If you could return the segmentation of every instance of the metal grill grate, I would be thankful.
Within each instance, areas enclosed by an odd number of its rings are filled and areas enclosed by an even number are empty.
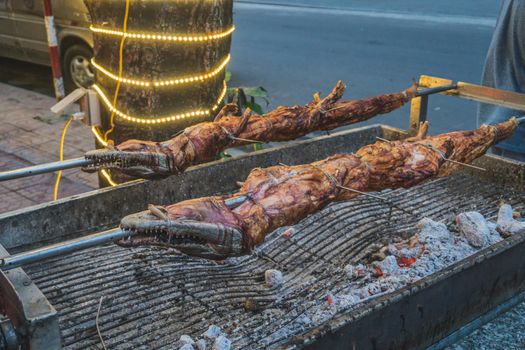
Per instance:
[[[276,232],[251,256],[234,259],[223,265],[178,255],[154,248],[140,248],[129,250],[113,245],[98,247],[29,267],[25,270],[59,312],[63,344],[66,349],[91,349],[99,343],[95,325],[95,317],[100,296],[105,297],[100,316],[100,328],[109,349],[170,349],[182,333],[197,337],[212,324],[220,325],[228,333],[235,349],[253,349],[275,347],[317,324],[304,325],[301,321],[302,312],[318,307],[325,300],[327,292],[345,291],[347,280],[343,268],[345,264],[361,261],[377,242],[410,230],[420,218],[426,217],[451,223],[456,213],[468,210],[476,210],[488,217],[494,217],[502,200],[519,208],[524,208],[523,194],[464,175],[455,175],[408,190],[384,191],[385,195],[402,208],[416,214],[411,215],[370,198],[361,196],[353,200],[332,205],[304,220],[295,227],[295,234],[287,239]],[[270,289],[264,286],[264,271],[270,268],[283,270],[285,282],[281,289]],[[260,312],[248,312],[242,307],[247,297],[254,300],[262,307]]]

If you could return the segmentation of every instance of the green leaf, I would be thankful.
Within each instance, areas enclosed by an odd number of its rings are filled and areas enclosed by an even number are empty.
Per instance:
[[[267,92],[263,87],[243,87],[244,93],[249,96],[264,98],[266,98],[268,97],[268,93]]]
[[[232,74],[230,71],[226,71],[224,80],[227,82],[229,82],[231,80]]]
[[[219,153],[219,157],[220,159],[224,159],[231,158],[232,156],[224,151]]]
[[[246,101],[245,106],[250,108],[253,111],[260,115],[264,114],[264,112],[261,105],[257,103],[253,102],[247,102]]]

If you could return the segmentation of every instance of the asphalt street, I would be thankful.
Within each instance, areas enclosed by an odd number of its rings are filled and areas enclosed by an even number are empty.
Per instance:
[[[413,0],[376,0],[244,0],[235,2],[235,22],[237,29],[233,36],[231,69],[233,76],[231,86],[263,86],[269,91],[272,107],[284,104],[304,104],[316,90],[326,94],[340,78],[349,86],[345,98],[355,98],[402,90],[421,74],[432,75],[471,82],[479,82],[486,52],[489,45],[499,5],[494,0],[443,1]],[[475,127],[475,104],[447,97],[437,96],[431,98],[429,115],[432,133]],[[0,58],[0,81],[52,95],[51,74],[48,68]],[[406,107],[389,115],[374,119],[371,123],[382,122],[399,127],[407,127],[409,111]]]
[[[230,69],[233,74],[233,85],[261,85],[270,92],[272,105],[306,103],[314,91],[328,92],[339,78],[348,85],[346,98],[356,98],[400,90],[408,86],[412,79],[424,74],[477,83],[479,82],[485,57],[490,41],[498,10],[497,1],[444,1],[436,2],[409,0],[403,1],[366,1],[259,0],[235,3],[235,22],[238,29],[234,36]],[[434,96],[430,99],[429,119],[432,133],[476,127],[476,104],[448,97]],[[408,110],[406,107],[387,116],[373,119],[370,123],[382,122],[399,127],[406,127],[408,123]]]

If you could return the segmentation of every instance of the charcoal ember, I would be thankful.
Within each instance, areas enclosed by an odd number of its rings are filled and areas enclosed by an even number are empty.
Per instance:
[[[415,258],[420,255],[420,247],[409,247],[408,244],[406,245],[402,243],[396,244],[398,243],[394,244],[389,244],[388,247],[388,252],[392,255],[398,258],[402,258],[406,259]]]
[[[255,312],[260,311],[261,308],[258,302],[255,300],[251,298],[246,298],[243,304],[245,311],[251,312]]]
[[[471,211],[457,215],[456,219],[456,223],[459,231],[462,236],[467,240],[470,245],[476,248],[482,248],[488,243],[488,239],[490,235],[490,229],[485,218],[479,212]]]
[[[195,347],[199,350],[206,350],[207,346],[207,343],[205,339],[200,339],[195,343]]]
[[[365,265],[361,264],[359,264],[354,267],[353,276],[355,278],[362,278],[369,277],[370,275],[370,273]]]
[[[397,261],[396,257],[392,255],[388,255],[383,261],[377,262],[374,263],[375,266],[379,267],[384,274],[392,275],[396,275],[398,273],[400,268]]]
[[[194,345],[195,343],[191,336],[187,335],[182,335],[179,340],[181,344],[187,344]]]
[[[346,264],[344,268],[345,273],[347,276],[349,279],[355,278],[354,272],[355,274],[355,269],[354,265],[350,264]]]
[[[223,335],[221,335],[216,338],[212,348],[212,350],[230,350],[231,346],[231,341]]]
[[[429,218],[423,218],[417,223],[416,227],[419,231],[418,234],[420,242],[425,242],[438,241],[444,243],[449,242],[452,238],[451,234],[444,223],[434,221]]]
[[[265,282],[268,287],[275,288],[281,287],[283,283],[283,275],[281,271],[274,269],[270,269],[265,271]]]
[[[333,317],[334,311],[353,309],[359,305],[380,295],[393,292],[431,274],[441,270],[460,260],[477,252],[477,249],[470,244],[464,234],[460,236],[451,233],[445,224],[428,218],[418,221],[416,234],[402,240],[397,240],[387,246],[386,255],[381,261],[372,261],[366,258],[362,258],[367,264],[349,264],[343,267],[345,274],[349,277],[345,288],[331,295],[332,305],[326,302],[318,303],[318,309],[310,313],[311,319],[315,322],[323,322]],[[486,227],[481,229],[488,244],[501,239],[495,229],[496,225],[484,219]],[[476,220],[480,218],[475,214],[467,213],[467,221],[473,215]],[[461,216],[459,226],[464,225]]]
[[[497,224],[497,230],[501,235],[501,236],[505,238],[515,234],[517,234],[525,232],[525,222],[517,221],[519,220],[514,219],[513,214],[513,210],[511,206],[507,204],[503,204],[500,208],[498,213]]]
[[[502,236],[500,234],[497,230],[497,225],[495,222],[487,221],[487,225],[488,225],[490,231],[490,235],[488,239],[489,241],[489,245],[491,245],[496,243],[502,240]]]
[[[218,337],[223,334],[221,328],[215,325],[210,325],[206,332],[203,335],[205,338],[212,339],[212,340],[217,338]]]
[[[297,318],[297,322],[302,323],[300,324],[308,325],[312,323],[312,321],[310,317],[306,314],[303,314]]]
[[[333,306],[335,306],[336,305],[338,300],[337,299],[334,294],[330,293],[327,295],[327,299],[328,305]]]
[[[378,294],[382,292],[380,285],[377,283],[373,283],[369,285],[367,289],[369,296],[372,296]]]
[[[383,247],[373,254],[372,253],[371,259],[376,261],[378,260],[380,261],[385,259],[387,255],[388,250],[388,246],[383,246]]]
[[[359,296],[354,293],[351,294],[339,295],[339,307],[343,309],[346,309],[353,306],[357,304],[361,301],[359,297]]]

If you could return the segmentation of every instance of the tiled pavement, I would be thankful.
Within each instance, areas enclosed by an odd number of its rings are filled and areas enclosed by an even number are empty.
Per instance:
[[[59,140],[66,118],[53,115],[49,109],[55,102],[54,98],[42,94],[0,83],[0,172],[23,167],[59,160]],[[0,213],[22,208],[53,200],[53,190],[56,174],[50,173],[10,181],[0,182]],[[94,148],[93,138],[88,128],[82,124],[74,121],[70,125],[66,138],[64,149],[64,159],[82,156],[86,151]],[[63,172],[59,193],[59,198],[85,192],[98,187],[97,175],[84,173],[77,169],[71,169]]]

